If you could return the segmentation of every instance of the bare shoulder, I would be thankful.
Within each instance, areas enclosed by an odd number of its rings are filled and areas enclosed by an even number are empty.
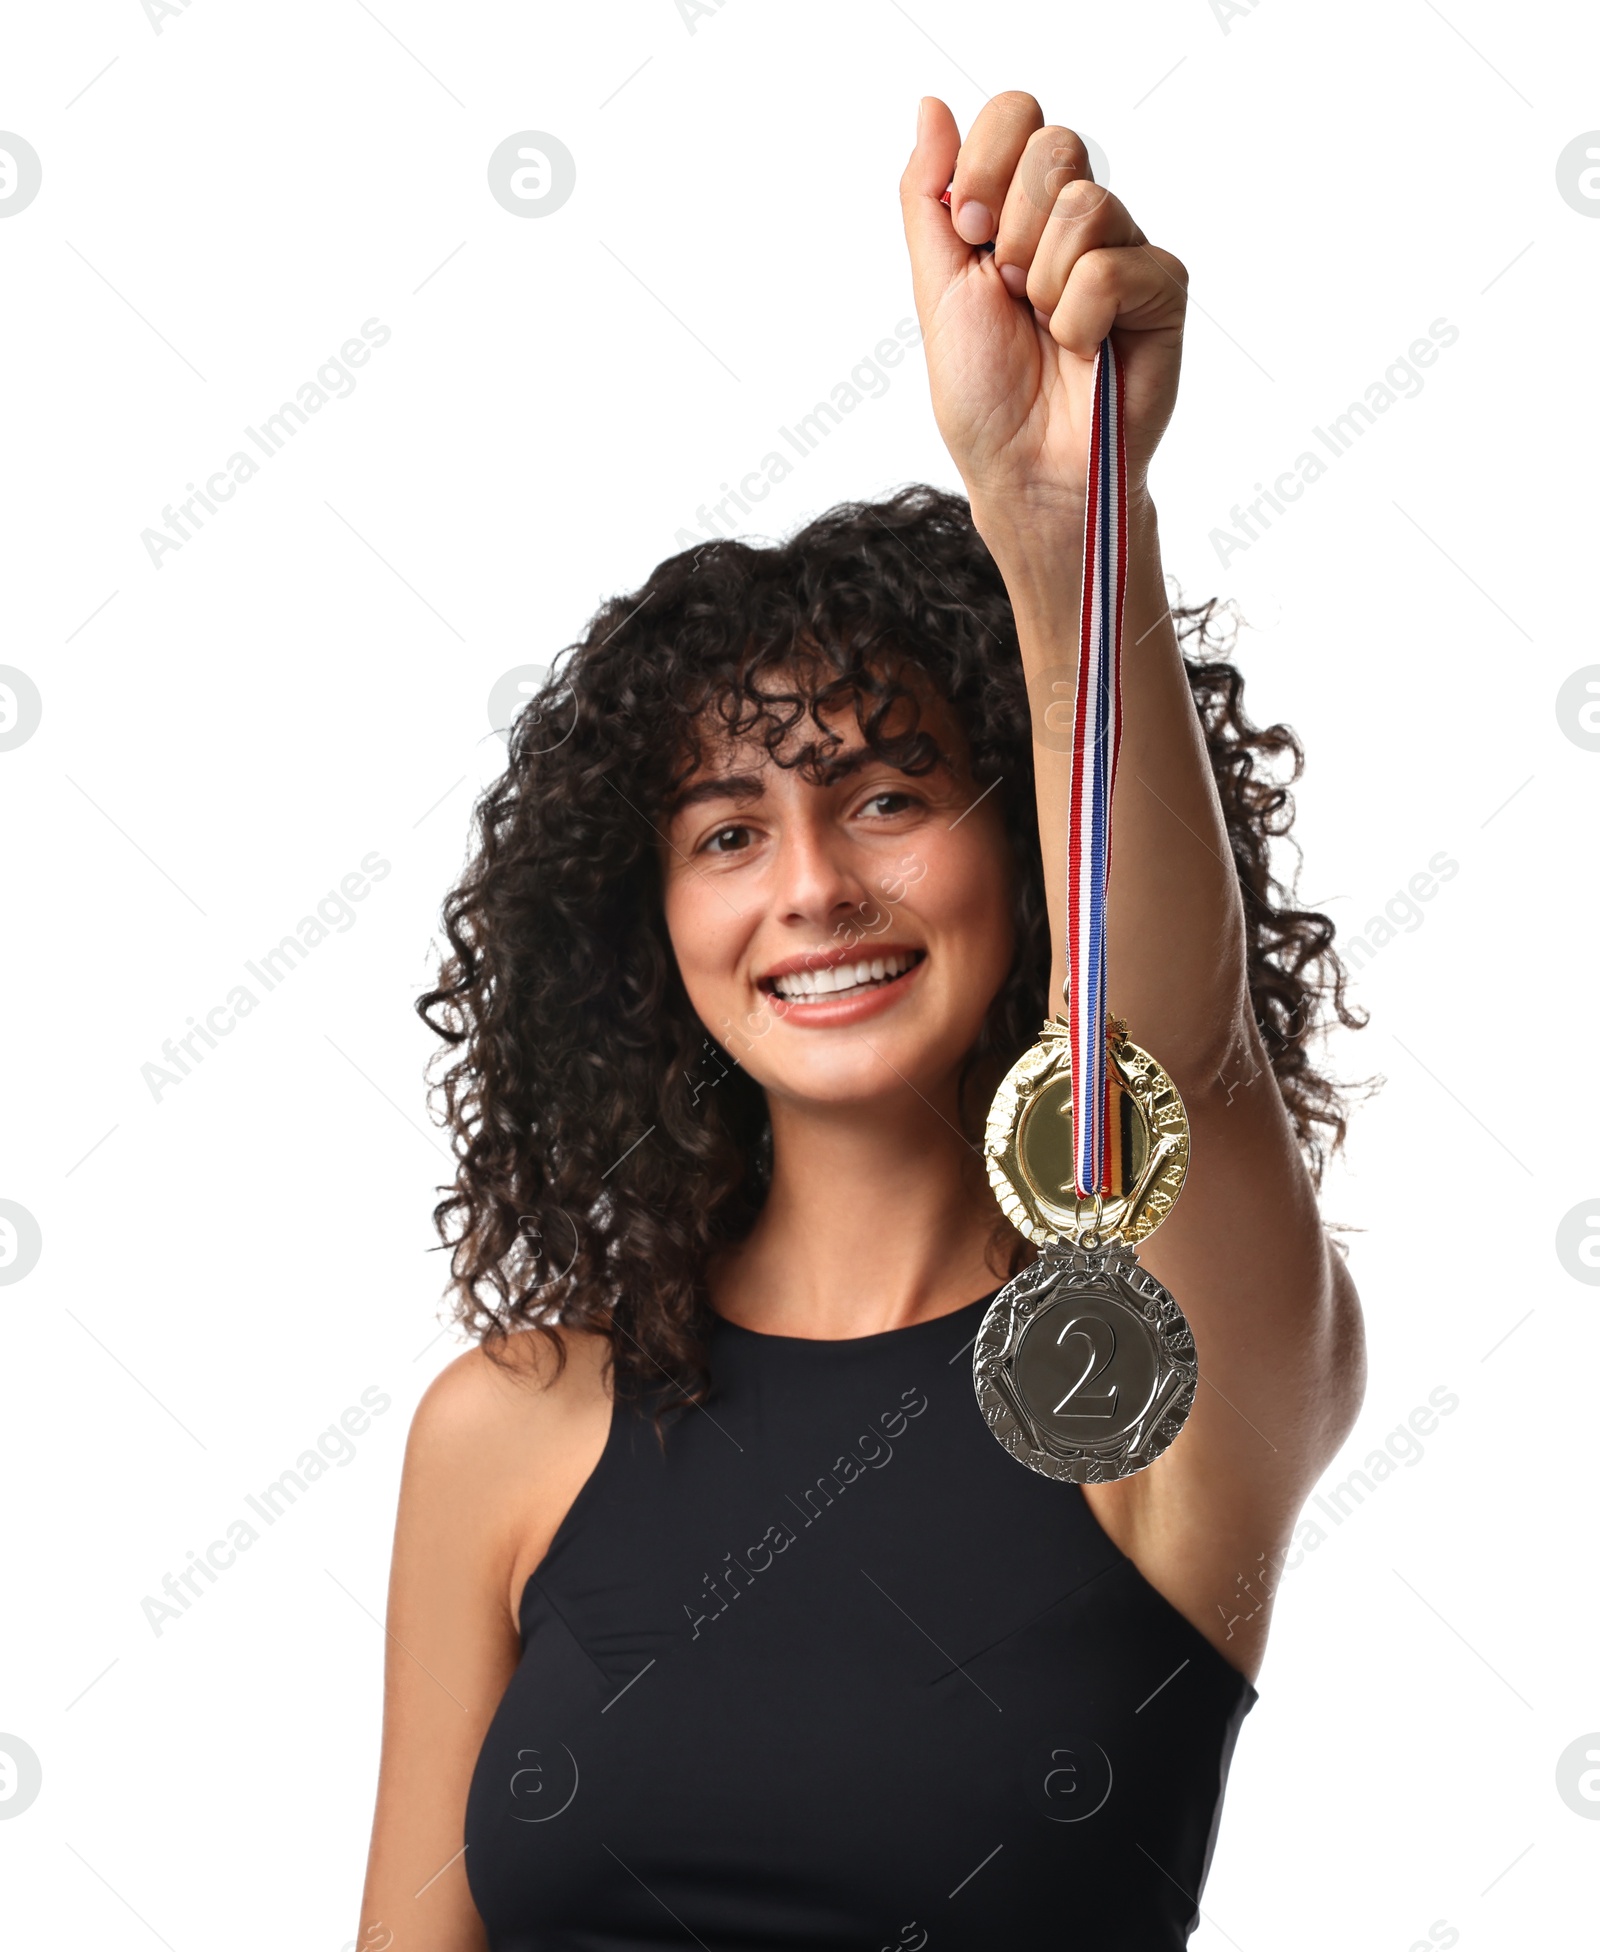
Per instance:
[[[611,1346],[603,1335],[565,1328],[561,1332],[567,1360],[559,1364],[553,1344],[542,1333],[532,1330],[513,1334],[492,1345],[475,1345],[449,1362],[427,1386],[414,1413],[407,1446],[426,1456],[436,1469],[491,1470],[507,1451],[518,1454],[558,1436],[562,1426],[599,1398],[609,1400],[606,1368]]]
[[[450,1361],[424,1392],[412,1417],[402,1471],[389,1587],[382,1757],[362,1911],[363,1942],[426,1944],[440,1952],[482,1952],[483,1934],[459,1860],[462,1813],[484,1735],[520,1658],[516,1597],[603,1449],[609,1425],[608,1343],[605,1337],[566,1332],[566,1363],[558,1366],[548,1339],[535,1332],[510,1337],[493,1350],[476,1347]]]
[[[566,1360],[559,1364],[550,1340],[535,1330],[517,1333],[490,1347],[476,1346],[453,1359],[429,1384],[414,1412],[407,1443],[406,1470],[420,1496],[449,1509],[449,1516],[475,1533],[514,1630],[521,1591],[604,1448],[610,1424],[609,1338],[589,1332],[562,1329]]]

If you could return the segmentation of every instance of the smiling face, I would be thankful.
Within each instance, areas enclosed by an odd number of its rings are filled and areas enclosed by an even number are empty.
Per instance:
[[[839,1107],[917,1093],[949,1114],[955,1076],[1011,966],[1013,859],[996,800],[971,779],[965,736],[946,701],[928,695],[920,721],[950,759],[928,772],[911,775],[870,750],[848,706],[825,720],[842,743],[819,778],[770,758],[757,738],[726,741],[710,749],[669,815],[662,852],[665,921],[690,1002],[709,1031],[774,1099]]]

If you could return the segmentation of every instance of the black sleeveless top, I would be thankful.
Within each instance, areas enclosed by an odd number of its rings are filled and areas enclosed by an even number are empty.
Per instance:
[[[643,1414],[618,1405],[604,1450],[521,1596],[522,1655],[477,1759],[466,1808],[466,1874],[493,1952],[619,1952],[700,1945],[710,1952],[901,1948],[988,1952],[1030,1933],[1065,1952],[1163,1952],[1184,1946],[1197,1922],[1235,1738],[1258,1692],[1107,1538],[1077,1487],[1048,1480],[1009,1458],[987,1430],[975,1400],[970,1359],[988,1296],[941,1318],[866,1337],[817,1341],[761,1334],[717,1318],[711,1337],[712,1399],[668,1425],[664,1454]]]

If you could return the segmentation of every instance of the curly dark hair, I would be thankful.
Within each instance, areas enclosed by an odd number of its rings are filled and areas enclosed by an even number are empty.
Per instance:
[[[750,734],[818,778],[837,743],[825,715],[852,706],[864,740],[891,763],[916,773],[942,762],[937,744],[902,707],[930,683],[953,707],[969,739],[972,778],[993,788],[1015,859],[1015,956],[964,1071],[963,1110],[976,1137],[992,1086],[1037,1035],[1049,977],[1050,945],[1034,796],[1031,717],[1008,592],[962,498],[921,485],[828,510],[779,545],[714,540],[664,560],[639,589],[605,602],[510,729],[508,766],[475,807],[475,848],[441,912],[451,952],[416,1010],[445,1043],[428,1067],[456,1159],[456,1180],[432,1214],[450,1261],[453,1314],[493,1357],[513,1329],[539,1328],[564,1364],[563,1327],[607,1336],[618,1395],[664,1394],[678,1408],[706,1398],[707,1260],[748,1233],[765,1198],[771,1143],[764,1093],[692,1011],[662,919],[659,827],[714,733]],[[1288,725],[1253,726],[1231,652],[1235,613],[1213,601],[1172,610],[1242,889],[1250,995],[1262,1043],[1316,1183],[1347,1130],[1343,1089],[1314,1066],[1308,1045],[1333,1019],[1356,1029],[1329,918],[1297,907],[1271,867],[1271,841],[1288,834],[1304,751]],[[1002,1222],[1014,1273],[1035,1251]]]

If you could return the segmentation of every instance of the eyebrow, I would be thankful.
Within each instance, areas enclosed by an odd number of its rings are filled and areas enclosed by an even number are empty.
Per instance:
[[[724,798],[746,800],[760,797],[765,788],[757,776],[746,774],[731,774],[708,777],[687,788],[674,798],[670,810],[674,814],[707,801]]]
[[[758,775],[745,773],[716,775],[705,778],[688,787],[673,800],[670,811],[674,815],[692,806],[713,800],[728,798],[745,801],[761,797],[765,790],[765,781]],[[841,756],[826,766],[823,784],[831,785],[848,778],[879,760],[879,756],[870,746],[862,745]]]

